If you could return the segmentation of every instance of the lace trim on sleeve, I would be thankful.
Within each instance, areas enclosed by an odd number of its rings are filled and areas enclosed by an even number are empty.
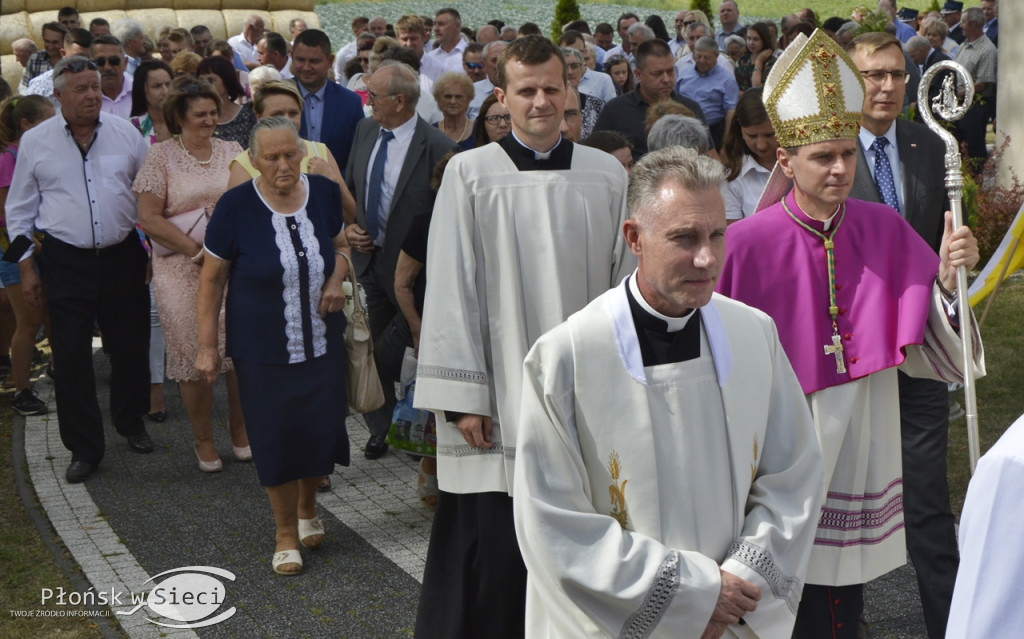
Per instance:
[[[166,173],[168,162],[165,151],[166,143],[159,143],[150,147],[133,184],[133,190],[137,193],[149,192],[162,199],[166,199],[166,188],[167,184]]]
[[[659,568],[652,587],[647,594],[639,610],[628,618],[619,636],[621,639],[639,639],[648,637],[659,622],[678,590],[680,578],[679,574],[680,558],[678,552],[673,551],[663,562]]]
[[[726,554],[726,558],[732,558],[747,566],[759,574],[769,585],[775,597],[785,601],[794,615],[796,615],[802,591],[802,584],[800,580],[786,575],[779,569],[770,555],[763,549],[747,541],[734,541],[730,546]]]

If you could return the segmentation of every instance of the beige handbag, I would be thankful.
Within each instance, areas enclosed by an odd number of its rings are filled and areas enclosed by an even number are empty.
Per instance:
[[[385,399],[373,357],[373,341],[369,325],[364,295],[356,279],[351,259],[343,253],[336,253],[347,261],[349,265],[345,310],[348,321],[345,334],[345,345],[347,357],[348,406],[357,413],[367,413],[384,405]]]

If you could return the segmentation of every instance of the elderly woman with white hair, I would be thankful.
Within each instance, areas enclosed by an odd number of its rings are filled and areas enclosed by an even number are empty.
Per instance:
[[[443,133],[463,150],[468,150],[475,147],[474,120],[467,117],[468,109],[475,96],[474,84],[465,73],[451,71],[443,74],[435,81],[433,88],[433,96],[442,114],[442,118],[436,125],[439,129]]]
[[[279,71],[271,65],[258,66],[248,73],[248,82],[251,90],[251,94],[254,96],[261,86],[267,82],[276,81],[281,81],[282,77]]]
[[[227,352],[234,362],[256,470],[270,500],[276,526],[273,570],[282,575],[299,574],[304,563],[298,547],[316,548],[324,541],[324,528],[316,514],[315,497],[320,480],[334,471],[334,464],[349,464],[349,444],[345,426],[347,407],[337,400],[346,387],[344,292],[342,286],[349,268],[350,252],[343,231],[342,196],[338,184],[322,176],[302,174],[299,165],[305,153],[301,139],[288,117],[263,117],[251,131],[249,154],[259,176],[224,193],[212,214],[205,237],[205,254],[198,295],[199,352],[194,366],[212,383],[218,375],[221,357],[217,345],[217,326],[223,292],[227,288],[226,316]]]

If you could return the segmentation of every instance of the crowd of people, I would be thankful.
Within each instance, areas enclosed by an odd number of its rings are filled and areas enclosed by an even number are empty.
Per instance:
[[[428,16],[354,17],[344,46],[298,19],[276,34],[255,14],[226,42],[202,25],[146,33],[135,20],[82,24],[69,6],[42,27],[43,51],[28,40],[13,43],[25,72],[16,92],[0,105],[0,200],[5,222],[0,278],[11,313],[0,314],[0,349],[8,351],[14,410],[23,415],[46,413],[29,380],[35,340],[45,325],[62,442],[72,453],[66,481],[83,482],[98,471],[105,445],[90,346],[97,326],[111,363],[110,419],[133,451],[149,454],[156,446],[144,423],[167,420],[164,377],[175,380],[194,433],[195,462],[203,473],[225,470],[214,438],[212,383],[225,376],[233,458],[253,462],[274,514],[274,572],[293,576],[327,532],[316,513],[316,494],[351,457],[345,425],[345,280],[352,271],[364,291],[384,405],[363,415],[371,435],[361,451],[368,460],[385,457],[404,361],[418,358],[415,404],[438,415],[437,457],[421,459],[417,489],[424,507],[436,508],[416,627],[416,637],[623,636],[858,637],[865,583],[912,559],[917,571],[929,637],[944,636],[959,560],[946,476],[947,384],[961,379],[966,365],[949,359],[974,319],[957,317],[955,268],[977,264],[977,242],[945,217],[943,143],[914,117],[920,76],[939,60],[956,59],[974,79],[976,98],[956,132],[971,160],[986,159],[985,130],[994,117],[998,0],[967,9],[951,0],[934,16],[878,0],[885,31],[867,30],[868,16],[823,19],[811,10],[744,25],[737,0],[720,0],[716,24],[700,10],[675,13],[673,35],[661,17],[623,13],[614,25],[572,21],[552,43],[536,24],[464,26],[453,7]],[[972,366],[983,375],[980,339]]]

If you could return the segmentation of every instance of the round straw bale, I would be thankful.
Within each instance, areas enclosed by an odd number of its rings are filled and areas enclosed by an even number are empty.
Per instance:
[[[75,6],[80,15],[90,12],[106,12],[114,10],[124,10],[128,7],[126,0],[79,0],[69,6]],[[114,19],[102,15],[113,25]],[[82,24],[87,26],[88,22],[83,19]]]
[[[283,35],[286,39],[290,39],[289,32],[289,27],[291,19],[300,18],[306,22],[308,28],[313,29],[321,29],[319,17],[315,12],[309,11],[281,10],[283,11],[270,11],[273,21],[273,30]],[[266,28],[270,29],[272,25],[268,24]]]
[[[33,12],[42,12],[47,13],[47,21],[56,21],[57,17],[56,12],[64,6],[69,5],[69,0],[26,0],[25,5],[26,10]],[[73,2],[70,2],[71,6],[75,6]],[[51,15],[49,12],[53,12]]]
[[[242,33],[245,21],[249,16],[254,14],[259,15],[263,18],[266,29],[271,29],[273,22],[270,14],[266,11],[246,9],[226,9],[222,11],[228,36],[233,36]]]
[[[41,50],[43,46],[42,33],[42,28],[45,23],[56,21],[56,11],[36,11],[34,12],[27,12],[29,23],[31,37],[36,43]]]
[[[127,18],[127,13],[122,10],[106,10],[104,11],[97,11],[86,13],[80,11],[80,22],[86,30],[91,21],[96,18],[103,18],[107,20],[111,26],[118,21]]]
[[[221,9],[235,9],[264,11],[268,10],[268,4],[269,0],[220,0]]]
[[[171,6],[172,2],[169,0],[128,0],[127,4],[129,12],[134,10],[143,9],[165,9],[172,10]]]
[[[268,9],[271,11],[287,10],[304,11],[314,11],[316,0],[269,0],[269,5]]]
[[[15,41],[22,38],[33,38],[33,34],[30,27],[29,16],[27,12],[23,11],[18,13],[7,15],[0,17],[0,53],[7,54],[13,54],[11,45]],[[14,64],[21,68],[16,61]]]
[[[26,0],[4,0],[0,5],[0,13],[6,15],[18,13],[26,10]]]
[[[147,34],[151,37],[155,39],[158,33],[163,27],[167,26],[174,28],[178,27],[178,20],[176,12],[171,9],[160,8],[156,9],[132,9],[127,12],[128,17],[140,23]]]
[[[3,54],[0,58],[0,66],[2,66],[2,75],[4,80],[6,80],[16,94],[17,94],[23,71],[23,69],[16,59],[14,55]]]
[[[196,10],[200,9],[215,10],[220,10],[220,0],[167,0],[164,5],[179,10]]]
[[[228,33],[225,29],[224,18],[221,11],[217,10],[176,10],[177,17],[179,26],[186,29],[190,29],[194,26],[199,25],[203,25],[209,28],[214,39],[226,39]]]

